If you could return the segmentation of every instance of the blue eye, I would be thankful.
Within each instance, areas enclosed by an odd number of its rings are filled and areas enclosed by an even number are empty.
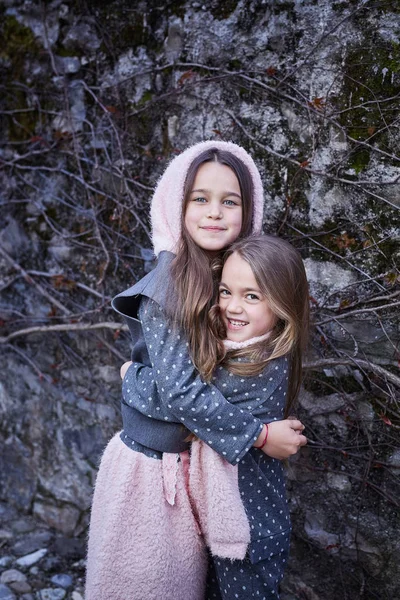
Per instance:
[[[230,199],[226,199],[228,200],[224,200],[224,204],[228,205],[229,206],[237,206],[238,204],[234,201]]]
[[[250,293],[245,296],[250,300],[258,300],[260,299],[256,294]]]
[[[194,202],[201,203],[206,203],[207,201],[207,199],[203,197],[197,197],[193,199]]]

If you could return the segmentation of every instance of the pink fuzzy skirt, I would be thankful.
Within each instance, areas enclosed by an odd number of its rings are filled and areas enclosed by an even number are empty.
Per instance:
[[[205,586],[207,566],[207,556],[203,539],[199,534],[197,523],[192,511],[187,490],[183,462],[176,462],[175,487],[172,491],[173,499],[166,499],[172,492],[165,489],[165,466],[162,461],[131,450],[122,442],[118,433],[110,441],[103,455],[98,473],[93,500],[89,533],[85,600],[203,600],[205,596]]]

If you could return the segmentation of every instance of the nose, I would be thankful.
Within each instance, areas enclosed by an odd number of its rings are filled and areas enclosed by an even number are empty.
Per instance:
[[[208,209],[208,217],[214,219],[218,219],[222,218],[222,214],[221,207],[219,201],[215,200],[211,200],[209,204]]]
[[[226,312],[229,314],[240,314],[243,310],[239,299],[234,297],[235,296],[231,296],[228,303],[226,308]]]

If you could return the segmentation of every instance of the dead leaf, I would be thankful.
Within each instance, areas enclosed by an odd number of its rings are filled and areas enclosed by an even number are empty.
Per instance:
[[[309,106],[310,106],[318,110],[322,110],[325,106],[325,99],[322,97],[315,97],[310,101],[308,102]]]
[[[391,421],[387,416],[382,413],[381,413],[378,415],[385,424],[389,426],[392,426],[392,422]]]
[[[179,87],[180,86],[183,85],[185,81],[186,81],[190,79],[195,75],[194,71],[190,69],[191,70],[189,70],[182,74],[177,83]]]
[[[349,247],[357,244],[356,239],[352,238],[346,232],[339,236],[335,238],[335,239],[337,246],[341,249],[345,248],[345,249],[349,248]]]

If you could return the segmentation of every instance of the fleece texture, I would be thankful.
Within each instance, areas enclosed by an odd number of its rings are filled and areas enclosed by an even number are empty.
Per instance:
[[[238,466],[230,464],[201,440],[197,440],[192,443],[189,476],[189,483],[190,495],[205,541],[213,556],[235,560],[243,560],[246,555],[250,541],[250,528],[247,516],[240,495],[238,480]]]
[[[182,463],[177,463],[175,499],[173,505],[166,501],[163,484],[163,462],[131,450],[121,440],[118,433],[109,443],[103,455],[96,483],[92,507],[88,553],[85,600],[204,600],[207,563],[207,554],[192,511],[187,493]]]
[[[194,514],[199,525],[199,533],[203,534],[205,541],[213,556],[235,560],[243,560],[246,555],[250,541],[250,527],[240,494],[238,480],[238,465],[232,466],[201,440],[196,440],[192,443],[190,455],[188,451],[179,454],[163,453],[162,459],[163,467],[163,479],[165,500],[171,505],[175,505],[177,490],[178,466],[182,463],[186,488]]]
[[[159,181],[154,193],[151,203],[151,215],[152,237],[154,252],[156,256],[162,251],[169,251],[176,254],[179,243],[181,231],[181,221],[184,185],[188,169],[195,158],[204,151],[213,148],[227,151],[239,158],[249,170],[254,188],[254,208],[252,233],[257,234],[261,232],[263,215],[263,188],[259,172],[251,156],[241,147],[231,142],[215,141],[206,141],[191,146],[171,161]]]
[[[236,350],[244,348],[260,342],[265,341],[270,337],[272,331],[270,331],[260,336],[257,336],[241,342],[234,341],[226,339],[223,342],[226,350]]]

